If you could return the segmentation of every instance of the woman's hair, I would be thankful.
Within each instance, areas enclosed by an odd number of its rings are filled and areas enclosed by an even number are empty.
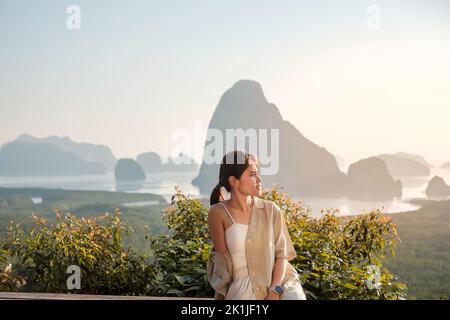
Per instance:
[[[243,173],[247,168],[249,164],[249,159],[252,159],[256,161],[256,158],[252,155],[246,152],[240,151],[232,151],[224,155],[220,168],[219,175],[219,181],[212,191],[210,198],[210,205],[216,204],[220,201],[225,200],[220,190],[222,186],[229,192],[231,192],[231,187],[228,180],[229,176],[233,176],[239,180]]]

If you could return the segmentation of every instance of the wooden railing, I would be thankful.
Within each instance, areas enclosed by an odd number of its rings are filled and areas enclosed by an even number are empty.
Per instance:
[[[0,292],[0,300],[67,300],[211,300],[214,298],[207,298],[171,297],[149,296],[130,296],[108,295],[99,295],[77,294],[51,293],[39,293],[13,292]]]

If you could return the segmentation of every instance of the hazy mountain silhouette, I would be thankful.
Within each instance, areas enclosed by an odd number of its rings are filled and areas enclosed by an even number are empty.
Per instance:
[[[163,170],[166,171],[197,171],[198,169],[198,164],[191,158],[185,154],[181,153],[175,158],[173,158],[169,157],[167,163],[163,163]]]
[[[422,163],[417,161],[417,158],[411,157],[404,157],[395,155],[387,154],[382,154],[377,156],[379,158],[383,160],[387,166],[389,171],[393,176],[400,177],[428,176],[430,175],[430,168]]]
[[[427,162],[424,157],[420,156],[421,155],[416,155],[403,152],[398,152],[394,154],[395,156],[403,158],[407,158],[415,161],[420,163],[430,169],[432,169],[434,166]]]
[[[234,86],[223,94],[209,124],[209,129],[214,128],[220,130],[225,137],[225,129],[229,129],[269,129],[267,134],[270,138],[270,129],[278,129],[280,134],[279,161],[279,170],[277,174],[263,177],[263,182],[265,187],[275,184],[279,184],[291,193],[298,193],[303,195],[326,196],[341,196],[347,194],[347,180],[345,174],[339,170],[335,157],[324,148],[317,145],[306,138],[290,123],[282,118],[276,106],[266,100],[261,87],[259,83],[249,80],[240,80]],[[218,181],[219,164],[207,164],[204,157],[198,176],[191,182],[199,188],[201,193],[209,194]],[[218,151],[222,155],[234,148],[227,150],[224,141],[224,149]],[[267,150],[271,151],[271,143],[269,138]],[[211,143],[212,139],[205,142],[205,147]]]
[[[450,169],[450,161],[448,162],[446,162],[442,164],[440,168],[445,169]]]
[[[167,162],[163,164],[159,154],[155,152],[148,152],[137,155],[137,162],[141,165],[145,172],[154,173],[169,171],[175,172],[186,171],[198,171],[198,164],[191,158],[185,154],[181,153],[175,158],[173,160],[170,156]]]
[[[52,144],[44,143],[30,143],[15,141],[3,145],[0,151],[0,175],[5,176],[20,176],[53,175],[73,175],[96,174],[102,174],[106,173],[106,168],[102,163],[86,162],[77,155],[71,152],[67,152]]]
[[[146,176],[141,166],[133,159],[119,159],[115,168],[115,176],[116,180],[121,181],[146,180]]]
[[[351,164],[347,173],[349,181],[349,197],[353,199],[364,200],[386,200],[395,197],[401,197],[402,193],[402,185],[400,180],[394,180],[387,167],[384,161],[377,157],[372,157],[360,160]]]
[[[44,138],[37,138],[32,136],[28,134],[21,134],[15,141],[25,142],[30,143],[45,143],[52,144],[58,146],[61,150],[74,153],[75,154],[85,161],[90,162],[95,162],[102,163],[106,167],[108,171],[113,171],[117,160],[112,153],[110,148],[104,145],[99,145],[87,143],[79,143],[72,141],[69,137],[65,137],[51,136]]]
[[[140,154],[139,154],[136,159],[137,163],[138,162],[145,172],[152,173],[156,172],[161,172],[163,171],[163,167],[160,155],[158,153],[154,152],[148,152]]]
[[[445,197],[450,196],[450,186],[449,186],[445,183],[444,179],[436,175],[429,181],[429,182],[425,191],[425,194],[429,197]]]

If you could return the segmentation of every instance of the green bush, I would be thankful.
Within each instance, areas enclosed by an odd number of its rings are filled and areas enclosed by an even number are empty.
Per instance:
[[[398,238],[396,228],[389,218],[377,210],[362,215],[342,218],[337,218],[334,211],[328,210],[322,219],[311,218],[311,212],[300,202],[295,202],[285,194],[282,194],[275,188],[263,194],[263,198],[274,201],[285,214],[286,220],[298,257],[291,262],[298,271],[307,296],[311,299],[402,299],[406,297],[406,286],[382,264],[387,254],[394,254],[395,240]],[[156,263],[159,274],[158,294],[164,295],[175,294],[181,296],[212,296],[213,292],[206,280],[206,263],[211,245],[207,228],[207,208],[203,207],[198,199],[189,199],[178,188],[171,206],[165,210],[165,220],[169,228],[169,233],[154,240]]]
[[[24,277],[20,276],[14,275],[12,271],[12,263],[7,263],[8,257],[8,252],[0,248],[0,291],[17,291],[26,284]]]
[[[171,203],[163,212],[163,218],[168,228],[166,234],[154,236],[147,235],[142,241],[148,241],[151,249],[148,256],[135,253],[131,248],[125,249],[122,243],[123,235],[133,231],[122,219],[118,210],[114,214],[97,217],[81,218],[68,214],[63,217],[58,211],[56,223],[48,223],[42,217],[33,216],[35,227],[25,234],[20,225],[11,225],[1,247],[4,251],[0,255],[0,267],[8,255],[18,259],[17,272],[27,274],[27,290],[54,292],[67,292],[66,280],[69,275],[65,272],[69,265],[78,265],[81,269],[81,288],[77,292],[81,293],[173,296],[212,297],[214,293],[207,280],[206,265],[211,244],[207,226],[207,208],[199,199],[186,197],[178,187]],[[357,216],[338,217],[335,211],[328,210],[321,219],[312,218],[310,211],[300,202],[296,202],[275,188],[264,193],[263,198],[276,202],[284,213],[290,234],[298,256],[291,262],[298,271],[307,296],[313,299],[402,299],[406,297],[406,286],[384,266],[386,255],[394,253],[394,245],[398,237],[396,227],[389,218],[378,210]],[[18,282],[8,278],[11,285]],[[3,290],[14,290],[11,286]]]
[[[210,287],[207,277],[206,264],[210,247],[211,247],[207,224],[207,216],[208,208],[203,207],[202,203],[197,199],[191,199],[184,195],[179,188],[176,188],[176,193],[172,198],[172,202],[170,206],[164,210],[164,219],[169,229],[166,235],[151,238],[154,260],[153,259],[154,266],[157,271],[157,277],[153,283],[152,294],[156,295],[171,296],[194,296],[198,297],[213,296],[215,291]]]
[[[19,267],[27,276],[28,284],[25,289],[42,292],[69,292],[66,281],[70,274],[67,273],[67,268],[72,265],[79,266],[81,273],[81,289],[74,289],[78,293],[103,294],[143,294],[148,288],[148,279],[154,277],[153,270],[150,264],[146,262],[144,257],[136,255],[132,250],[123,248],[122,243],[122,235],[132,231],[126,223],[121,220],[120,212],[116,209],[114,216],[106,214],[98,217],[80,218],[70,214],[63,216],[56,210],[56,223],[51,223],[36,215],[32,215],[35,226],[26,234],[20,225],[10,225],[2,249],[7,251],[9,255],[18,259]]]
[[[395,242],[398,238],[396,226],[392,223],[391,219],[377,210],[356,216],[337,217],[338,210],[326,210],[321,219],[312,218],[310,210],[305,208],[302,203],[294,201],[274,188],[269,192],[265,192],[263,197],[276,203],[285,214],[287,225],[298,257],[291,262],[299,272],[302,284],[309,298],[326,299],[405,299],[407,286],[397,277],[382,265],[388,254],[394,255]]]

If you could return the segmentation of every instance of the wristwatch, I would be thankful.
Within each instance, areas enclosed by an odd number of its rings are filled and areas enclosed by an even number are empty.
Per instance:
[[[284,290],[282,286],[278,285],[275,285],[269,288],[269,292],[273,292],[277,294],[279,296],[281,296],[283,294]]]

